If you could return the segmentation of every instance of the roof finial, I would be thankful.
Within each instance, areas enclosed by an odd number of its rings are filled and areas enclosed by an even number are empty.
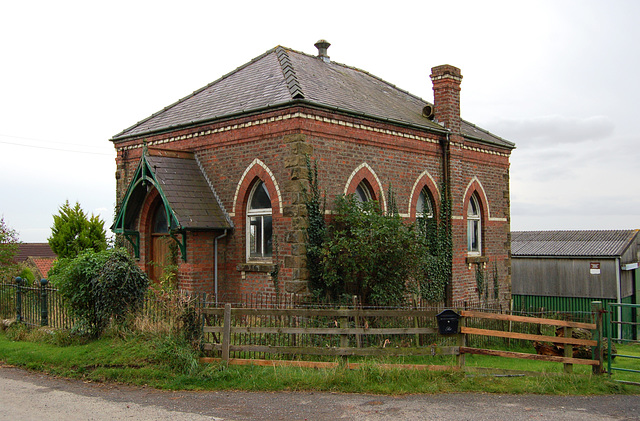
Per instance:
[[[331,44],[327,41],[323,39],[322,39],[318,41],[313,45],[318,49],[318,58],[322,59],[324,62],[328,63],[330,62],[330,58],[327,53],[328,48]]]

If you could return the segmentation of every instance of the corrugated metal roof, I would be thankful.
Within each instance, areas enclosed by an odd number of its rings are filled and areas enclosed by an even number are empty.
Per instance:
[[[512,256],[555,256],[560,257],[621,256],[637,235],[639,230],[594,230],[590,231],[511,231],[511,248]]]
[[[428,102],[364,71],[334,62],[326,62],[316,57],[278,46],[239,68],[116,135],[113,140],[185,126],[198,124],[241,113],[246,113],[274,106],[280,106],[299,101],[305,101],[311,104],[429,129],[443,131],[443,127],[422,115],[422,110]],[[514,144],[462,120],[462,133],[466,136],[503,147],[513,148]]]

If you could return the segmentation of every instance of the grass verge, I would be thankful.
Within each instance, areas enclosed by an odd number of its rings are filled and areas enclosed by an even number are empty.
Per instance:
[[[367,361],[360,369],[350,370],[342,366],[332,369],[314,369],[295,367],[224,366],[217,364],[199,365],[197,355],[187,343],[170,335],[131,334],[108,337],[84,343],[64,337],[57,337],[50,331],[35,330],[30,333],[0,332],[0,362],[65,377],[97,382],[117,382],[175,390],[307,391],[320,391],[354,393],[392,394],[475,392],[510,394],[519,393],[584,395],[638,393],[639,388],[614,382],[607,375],[595,376],[583,370],[570,375],[562,374],[562,364],[553,364],[558,373],[550,371],[538,376],[500,377],[451,371],[437,372],[381,368],[379,363],[388,361]],[[514,364],[498,357],[467,356],[467,365],[503,368],[501,364]],[[527,360],[527,369],[534,369]],[[423,361],[427,365],[433,362]]]

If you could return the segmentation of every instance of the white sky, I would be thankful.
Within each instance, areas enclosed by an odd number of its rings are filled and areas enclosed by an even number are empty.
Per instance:
[[[16,229],[22,242],[46,242],[54,215],[65,201],[79,202],[86,212],[100,215],[110,227],[115,206],[115,156],[110,137],[279,44],[314,55],[318,52],[313,45],[321,37],[333,43],[328,52],[332,60],[363,69],[432,102],[431,67],[449,63],[462,69],[462,117],[517,144],[511,159],[512,230],[573,229],[640,229],[640,156],[637,105],[640,94],[640,1],[400,1],[253,1],[233,2],[203,1],[3,1],[0,12],[0,213],[9,227]]]

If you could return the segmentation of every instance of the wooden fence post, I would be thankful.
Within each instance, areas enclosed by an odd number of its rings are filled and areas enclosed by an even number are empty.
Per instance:
[[[604,311],[601,301],[593,301],[592,304],[592,311],[594,314],[596,327],[595,332],[595,338],[592,338],[598,342],[594,350],[594,358],[600,362],[599,366],[593,366],[592,370],[594,374],[602,374],[604,370],[603,363],[603,350],[602,346],[603,324],[603,315]]]
[[[231,340],[230,336],[231,326],[231,304],[226,302],[224,312],[223,327],[222,350],[222,355],[221,357],[224,364],[228,365],[229,361],[230,353],[230,344]]]
[[[461,348],[467,346],[467,333],[458,333],[458,346]],[[465,357],[464,353],[460,352],[457,357],[458,366],[462,369],[465,365]],[[462,316],[459,321],[460,325],[460,332],[466,324],[466,317]]]
[[[573,357],[573,345],[568,343],[564,347],[564,357],[571,358]],[[569,327],[564,327],[564,334],[565,338],[572,338],[573,328]],[[564,373],[573,373],[573,365],[570,363],[564,363]]]
[[[358,309],[359,311],[358,301],[358,297],[357,295],[353,295],[352,299],[354,308],[355,311],[356,309],[355,322],[355,327],[357,330],[360,326],[360,319],[361,319]],[[361,339],[361,335],[357,332],[355,336],[356,340],[356,347],[359,348],[362,346]]]
[[[340,347],[343,348],[347,348],[349,345],[349,339],[347,334],[340,334]],[[347,317],[341,317],[339,320],[339,328],[344,329],[348,328],[349,326]],[[346,309],[346,307],[341,307],[342,310]]]

